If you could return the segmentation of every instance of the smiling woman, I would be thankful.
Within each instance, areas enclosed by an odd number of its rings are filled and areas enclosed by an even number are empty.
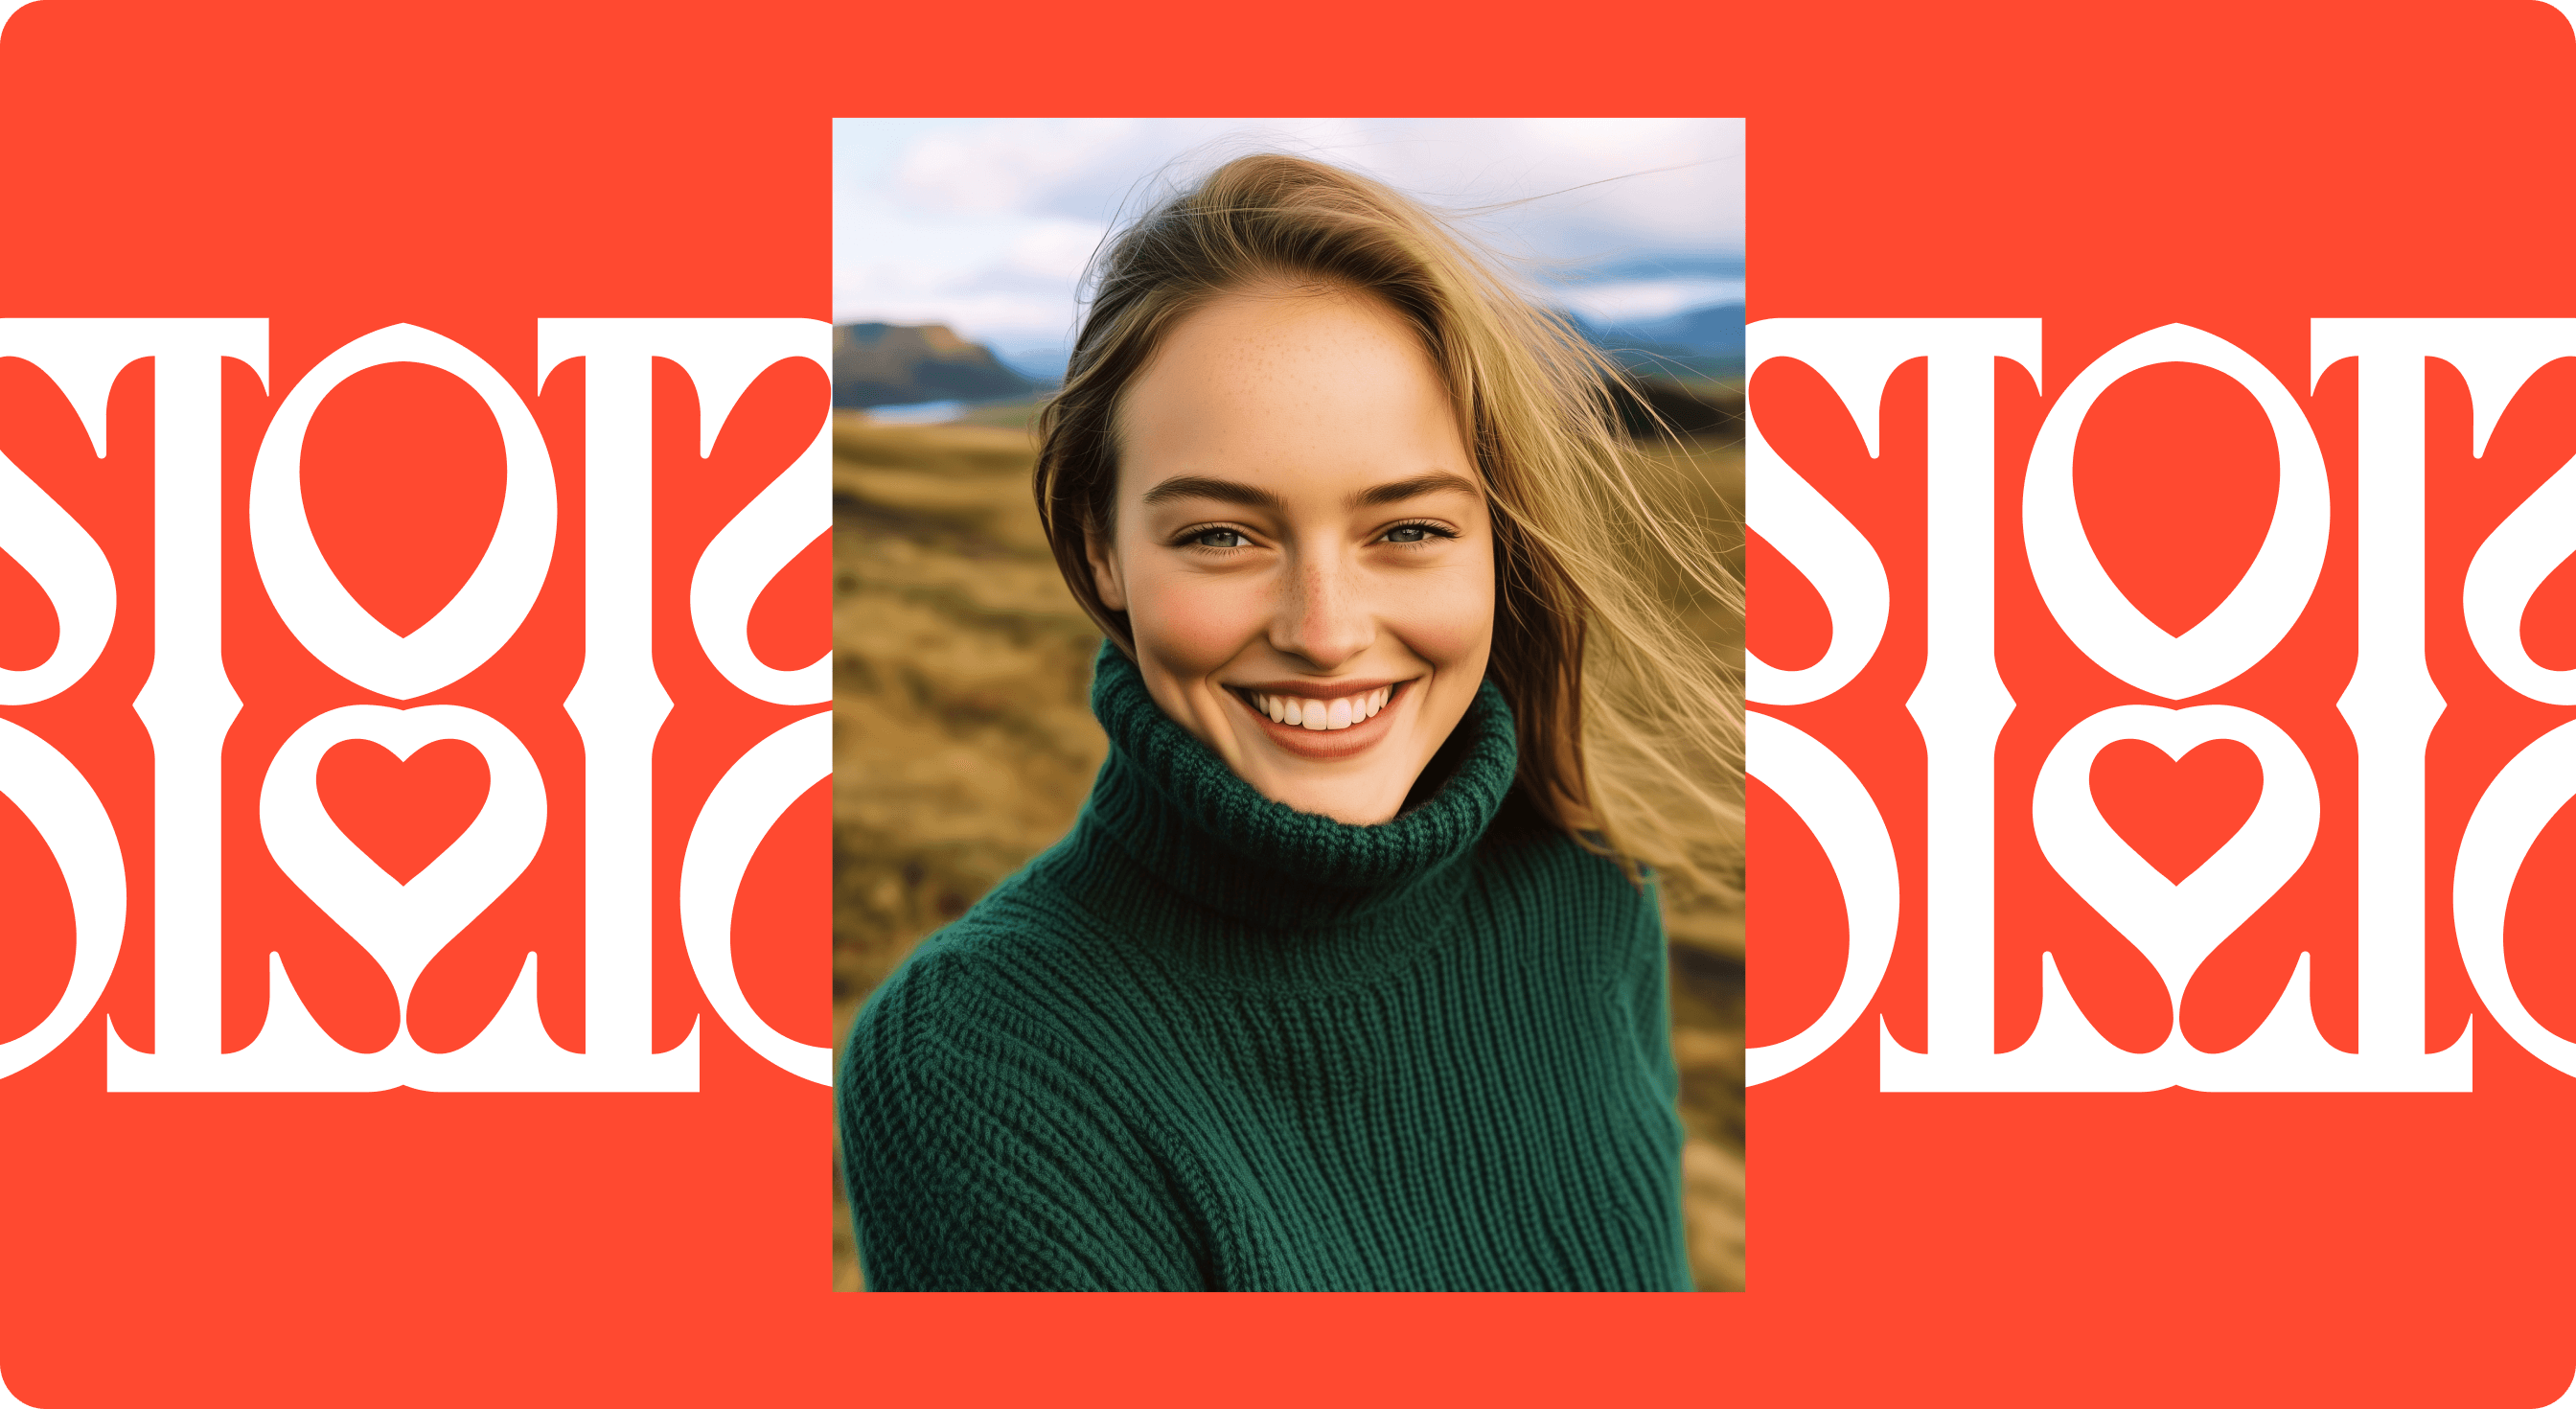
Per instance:
[[[1225,293],[1178,323],[1118,408],[1120,502],[1108,532],[1087,535],[1085,553],[1102,606],[1127,615],[1138,664],[1156,703],[1266,798],[1354,825],[1386,822],[1474,697],[1488,663],[1494,603],[1493,553],[1483,494],[1438,370],[1405,322],[1376,297],[1340,286],[1276,283]]]
[[[1687,525],[1652,513],[1601,387],[1620,383],[1577,337],[1515,295],[1429,214],[1379,185],[1313,161],[1269,155],[1234,161],[1123,233],[1107,250],[1063,393],[1044,412],[1036,493],[1066,583],[1107,633],[1092,696],[1111,749],[1074,832],[917,950],[859,1015],[840,1082],[844,1165],[862,1259],[876,1289],[1690,1289],[1680,1217],[1680,1150],[1655,876],[1720,868],[1729,857],[1742,722],[1730,670],[1656,599],[1658,569],[1731,600],[1734,589]]]

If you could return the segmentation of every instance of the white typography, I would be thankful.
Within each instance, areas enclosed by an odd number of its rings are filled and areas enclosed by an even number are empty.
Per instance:
[[[560,708],[580,737],[586,1040],[578,1053],[558,1047],[538,1020],[535,954],[485,1030],[454,1052],[425,1051],[404,1028],[379,1052],[347,1050],[314,1021],[273,953],[267,1020],[247,1048],[222,1050],[220,986],[225,845],[224,748],[241,702],[225,669],[221,375],[227,358],[268,379],[268,330],[264,319],[0,319],[0,358],[22,358],[54,380],[104,457],[108,392],[120,371],[143,358],[154,362],[152,669],[132,706],[151,739],[154,1023],[146,1052],[109,1026],[106,1082],[112,1091],[695,1091],[700,1033],[657,1053],[652,1037],[653,752],[670,705],[653,660],[652,362],[675,362],[697,386],[704,451],[755,377],[787,358],[827,367],[828,325],[805,319],[538,320],[536,381],[576,358],[586,363],[582,670]],[[283,623],[318,662],[393,704],[330,708],[302,724],[268,762],[257,795],[259,840],[283,872],[382,967],[405,1009],[422,968],[530,865],[553,797],[511,721],[455,704],[406,704],[470,674],[514,637],[549,579],[556,537],[556,474],[529,408],[507,379],[467,347],[420,327],[396,324],[341,346],[288,390],[261,438],[248,492],[249,535],[259,581]],[[405,636],[387,629],[354,600],[318,550],[299,482],[302,442],[318,405],[350,375],[388,363],[419,363],[451,373],[479,396],[499,427],[506,465],[500,520],[467,583],[427,622]],[[732,970],[732,905],[753,851],[793,800],[830,773],[829,713],[802,712],[741,755],[697,809],[679,865],[680,911],[689,961],[716,1014],[755,1051],[798,1077],[829,1081],[829,1049],[786,1039],[753,1013]],[[0,791],[27,816],[60,868],[73,905],[75,954],[68,987],[36,1028],[0,1045],[0,1078],[57,1048],[99,1001],[127,930],[127,882],[115,828],[93,787],[59,750],[31,730],[0,717]],[[830,659],[779,671],[751,654],[745,624],[765,584],[828,527],[828,426],[686,566],[690,623],[708,659],[732,687],[771,706],[827,705]],[[371,740],[403,758],[432,741],[459,740],[481,753],[491,780],[484,806],[464,834],[408,882],[396,881],[339,831],[315,794],[322,753],[347,740]],[[0,545],[51,599],[60,628],[49,660],[0,674],[0,707],[38,703],[66,691],[98,661],[120,609],[107,559],[89,533],[15,465],[0,456]]]
[[[2357,659],[2336,707],[2351,732],[2357,765],[2358,1052],[2339,1051],[2319,1036],[2306,954],[2253,1036],[2221,1053],[2194,1048],[2177,1019],[2161,1048],[2132,1053],[2099,1035],[2043,955],[2040,1019],[2026,1043],[1997,1052],[1994,1026],[1997,808],[2025,806],[2049,866],[2152,964],[2176,1004],[2199,963],[2284,885],[2320,844],[2319,788],[2301,745],[2271,720],[2243,707],[2180,703],[2236,679],[2282,643],[2320,585],[2332,512],[2319,442],[2296,397],[2253,356],[2204,330],[2169,324],[2120,343],[2062,386],[2040,426],[2021,489],[2022,543],[1997,545],[1994,389],[2001,360],[2040,375],[2041,322],[2014,319],[1767,320],[1749,325],[1748,378],[1775,357],[1804,362],[1833,389],[1877,455],[1882,388],[1901,363],[1927,361],[1926,664],[1907,706],[1925,745],[1926,1048],[1916,1053],[1880,1029],[1880,1089],[1891,1091],[2468,1091],[2470,1037],[2430,1052],[2425,1024],[2426,746],[2446,705],[2426,664],[2426,363],[2437,358],[2460,371],[2472,396],[2472,453],[2482,455],[2502,409],[2542,365],[2576,354],[2576,320],[2317,319],[2310,325],[2310,385],[2347,358],[2358,365]],[[2139,612],[2103,568],[2074,505],[2073,450],[2088,410],[2121,375],[2162,362],[2194,364],[2227,376],[2252,396],[2268,421],[2281,467],[2272,520],[2253,561],[2217,609],[2178,636]],[[1844,893],[1851,944],[1839,991],[1824,1013],[1794,1038],[1748,1052],[1749,1082],[1784,1076],[1834,1045],[1871,1005],[1895,944],[1900,880],[1884,812],[1855,772],[1820,740],[1759,709],[1748,720],[1748,770],[1787,803],[1815,835]],[[1803,706],[1841,691],[1877,654],[1889,614],[1889,575],[1871,542],[1763,438],[1758,405],[1747,407],[1748,523],[1813,585],[1831,618],[1831,647],[1805,669],[1779,669],[1748,656],[1748,699],[1754,706]],[[2511,1038],[2556,1069],[2576,1076],[2576,1046],[2533,1019],[2505,967],[2504,918],[2509,891],[2541,829],[2576,795],[2576,719],[2534,739],[2486,783],[2458,845],[2451,879],[2456,941],[2480,1002]],[[2177,759],[2200,743],[2223,738],[2249,748],[2261,767],[2261,799],[2235,836],[2179,883],[2153,869],[2103,821],[2087,782],[2092,759],[2114,741],[2141,740]],[[2056,628],[2110,676],[2180,707],[2120,704],[2082,719],[2053,744],[2027,792],[1998,794],[1995,744],[2016,704],[1995,664],[1997,551],[2020,551]],[[2459,603],[2481,663],[2514,692],[2547,705],[2576,705],[2576,671],[2542,667],[2524,651],[2520,623],[2535,589],[2576,550],[2576,462],[2569,462],[2490,532],[2467,569]]]

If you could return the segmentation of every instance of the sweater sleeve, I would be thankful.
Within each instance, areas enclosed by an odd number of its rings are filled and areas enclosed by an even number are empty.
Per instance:
[[[1578,895],[1587,921],[1582,927],[1592,955],[1591,991],[1607,1006],[1609,1027],[1631,1072],[1662,1108],[1677,1108],[1681,1085],[1672,1045],[1670,954],[1661,914],[1662,888],[1659,878],[1648,868],[1641,885],[1598,857],[1575,852],[1573,892]]]
[[[1688,1137],[1680,1115],[1680,1075],[1673,1045],[1670,975],[1671,951],[1661,919],[1661,884],[1649,880],[1636,930],[1637,953],[1630,967],[1626,1001],[1641,1045],[1640,1051],[1648,1086],[1658,1101],[1671,1156],[1661,1171],[1670,1181],[1664,1204],[1670,1218],[1663,1236],[1661,1282],[1665,1290],[1692,1291],[1695,1285],[1688,1247],[1688,1227],[1681,1211],[1685,1195],[1680,1163]]]
[[[1673,1048],[1671,1020],[1670,950],[1661,918],[1661,885],[1650,877],[1634,928],[1634,947],[1628,970],[1627,997],[1651,1082],[1666,1105],[1678,1106],[1680,1078]]]
[[[863,1273],[872,1290],[1191,1290],[1206,1286],[1185,1206],[1161,1161],[1118,1115],[1033,1007],[958,956],[924,953],[887,982],[855,1023],[838,1090],[842,1158]]]

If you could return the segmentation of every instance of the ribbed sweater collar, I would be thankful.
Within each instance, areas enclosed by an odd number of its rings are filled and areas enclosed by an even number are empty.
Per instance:
[[[1361,826],[1300,812],[1262,796],[1157,706],[1132,662],[1105,645],[1095,668],[1092,704],[1108,738],[1109,752],[1068,847],[1075,874],[1094,899],[1126,921],[1161,931],[1180,959],[1253,975],[1318,978],[1380,965],[1454,906],[1473,852],[1503,804],[1517,768],[1513,718],[1498,689],[1486,682],[1429,771],[1448,770],[1436,789],[1387,823]],[[1275,940],[1303,936],[1283,949]]]

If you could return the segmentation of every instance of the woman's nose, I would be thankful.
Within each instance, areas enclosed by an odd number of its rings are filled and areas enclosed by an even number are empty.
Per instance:
[[[1299,657],[1321,672],[1333,671],[1365,650],[1373,640],[1375,624],[1357,585],[1339,564],[1309,560],[1297,565],[1289,590],[1283,596],[1271,628],[1271,645],[1284,653]]]

